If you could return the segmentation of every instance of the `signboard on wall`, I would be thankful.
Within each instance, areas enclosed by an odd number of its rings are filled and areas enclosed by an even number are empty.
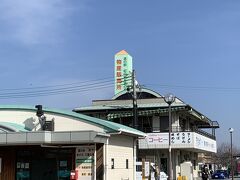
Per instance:
[[[114,71],[115,77],[115,95],[121,92],[122,91],[128,89],[126,88],[132,85],[132,78],[131,80],[132,72],[132,57],[124,50],[123,50],[119,52],[115,55],[115,73]]]
[[[209,152],[216,152],[216,140],[213,139],[209,137],[199,134],[195,132],[173,132],[175,133],[171,133],[171,142],[172,148],[191,148]],[[148,133],[146,138],[144,139],[139,140],[139,148],[142,149],[164,149],[168,147],[169,143],[169,133]]]
[[[178,132],[176,133],[172,133],[171,136],[171,143],[174,144],[191,144],[192,142],[192,133],[190,132]]]
[[[190,132],[174,132],[176,133],[171,133],[171,144],[178,144],[176,145],[185,144],[191,144],[192,142],[192,133]],[[147,137],[147,140],[148,144],[166,144],[166,146],[169,142],[169,134],[167,133],[149,133]]]
[[[88,146],[80,146],[76,148],[76,169],[78,172],[78,178],[81,180],[92,180],[92,179],[94,176],[94,163],[95,147],[94,145],[90,145]]]
[[[195,133],[194,136],[194,144],[195,148],[208,151],[213,152],[217,153],[216,152],[217,150],[216,145],[216,141],[212,139],[206,137],[202,135]]]

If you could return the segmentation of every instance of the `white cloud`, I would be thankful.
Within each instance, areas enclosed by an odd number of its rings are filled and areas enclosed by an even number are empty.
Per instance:
[[[5,39],[11,39],[19,41],[25,44],[52,43],[56,43],[62,38],[61,33],[64,28],[64,21],[69,19],[72,13],[76,10],[74,6],[70,2],[74,1],[60,0],[2,0],[0,4],[0,21],[1,33],[5,35]],[[84,4],[82,2],[81,7],[76,7],[80,10],[84,8]]]

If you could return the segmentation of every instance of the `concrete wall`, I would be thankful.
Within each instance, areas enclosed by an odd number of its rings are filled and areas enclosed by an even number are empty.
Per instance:
[[[175,170],[176,169],[175,173],[176,177],[181,174],[183,176],[186,176],[186,174],[182,174],[183,173],[183,169],[181,169],[181,164],[185,162],[188,162],[192,164],[192,166],[189,170],[192,174],[192,178],[197,178],[198,176],[198,170],[199,172],[197,161],[197,154],[199,153],[189,151],[179,150],[174,150],[174,154],[175,162],[173,164],[173,170],[175,166]],[[186,169],[185,170],[186,172]],[[188,178],[189,180],[189,177]]]
[[[114,136],[112,135],[109,140],[107,160],[107,180],[133,180],[134,178],[134,171],[135,171],[133,154],[134,149],[133,148],[134,142],[134,138],[128,136],[120,135],[116,135]],[[114,169],[110,168],[112,164],[111,159],[114,159]],[[128,170],[126,167],[126,159],[128,159]]]
[[[55,125],[55,131],[69,131],[94,130],[99,132],[103,132],[105,130],[104,129],[93,124],[87,123],[83,121],[80,121],[76,119],[57,114],[53,114],[45,113],[45,115],[47,119],[45,120],[50,120],[54,119]],[[3,111],[0,111],[0,122],[3,122],[16,123],[25,127],[33,131],[38,131],[40,128],[39,122],[35,112],[29,111],[6,110],[1,110]]]

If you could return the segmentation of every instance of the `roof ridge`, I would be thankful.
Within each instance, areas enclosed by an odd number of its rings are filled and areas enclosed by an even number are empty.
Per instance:
[[[122,50],[117,53],[115,54],[118,55],[128,55],[128,52],[126,50]]]
[[[47,113],[54,113],[58,114],[72,117],[76,118],[80,121],[86,121],[90,123],[92,123],[98,126],[102,126],[105,127],[106,131],[108,128],[108,131],[124,131],[125,129],[128,134],[129,132],[130,131],[133,135],[142,136],[146,136],[146,134],[145,133],[132,128],[124,125],[113,122],[106,120],[101,119],[89,116],[79,113],[78,113],[68,110],[53,109],[51,108],[43,107],[43,111],[44,111]],[[32,106],[11,105],[10,105],[0,105],[0,110],[3,109],[8,109],[23,110],[36,111],[36,108]]]

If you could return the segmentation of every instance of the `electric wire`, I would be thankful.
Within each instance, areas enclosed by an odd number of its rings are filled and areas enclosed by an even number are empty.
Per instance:
[[[5,93],[0,93],[0,99],[19,98],[33,97],[42,96],[48,96],[52,95],[65,94],[81,92],[108,88],[113,86],[114,82],[114,79],[110,80],[109,78],[103,78],[100,80],[101,79],[90,81],[81,82],[86,84],[72,86],[74,85],[72,84],[78,84],[76,83],[71,83],[62,85],[46,86],[27,88],[20,88],[8,89],[10,91]],[[121,81],[120,85],[123,85],[129,82],[131,82],[131,76],[125,76],[127,77],[117,78]],[[42,89],[40,90],[34,90],[35,89]],[[28,90],[26,91],[20,91],[22,90]],[[54,88],[49,88],[49,87],[53,87]],[[56,87],[60,87],[61,88],[56,88]],[[5,92],[7,89],[4,89]],[[31,92],[30,89],[33,89]]]
[[[240,90],[240,87],[225,87],[209,86],[191,86],[179,85],[175,85],[159,84],[151,84],[147,83],[149,84],[143,84],[146,86],[156,86],[164,88],[180,88],[184,89],[199,90],[220,90],[225,91]]]
[[[112,81],[115,79],[111,77],[107,77],[109,78],[104,78],[92,80],[84,81],[77,82],[64,84],[53,85],[45,86],[39,86],[31,87],[15,88],[10,88],[0,89],[0,93],[2,91],[16,91],[21,90],[36,89],[42,89],[51,88],[58,87],[67,86],[71,86],[76,84],[80,85],[79,84],[87,85],[85,84],[96,82],[109,81],[107,80]],[[132,77],[130,76],[125,76],[121,78],[117,78],[120,79],[127,79]]]
[[[105,85],[113,84],[113,81],[112,80],[108,80],[106,81],[96,82],[83,85],[72,86],[59,88],[47,89],[31,91],[22,91],[14,92],[0,93],[0,95],[12,95],[20,93],[35,93],[48,92],[52,92],[64,90],[73,90],[85,88],[89,88],[94,87],[100,85],[102,86]],[[131,80],[129,78],[125,78],[125,81]],[[61,86],[60,84],[59,86]]]

